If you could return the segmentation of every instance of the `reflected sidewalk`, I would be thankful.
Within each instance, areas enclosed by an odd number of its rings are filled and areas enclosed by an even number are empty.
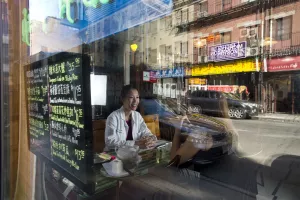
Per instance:
[[[259,116],[253,117],[253,119],[264,120],[272,121],[285,122],[297,123],[300,122],[300,114],[291,114],[275,113],[266,113],[262,114],[257,115]]]

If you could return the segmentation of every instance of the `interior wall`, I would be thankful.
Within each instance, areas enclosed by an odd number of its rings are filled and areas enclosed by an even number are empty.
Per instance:
[[[15,1],[8,1],[9,17],[9,55],[10,59],[9,64],[9,108],[10,132],[9,131],[10,140],[10,199],[30,200],[32,199],[34,179],[34,155],[29,152],[27,133],[27,123],[26,112],[25,89],[23,67],[28,59],[28,48],[26,44],[22,42],[21,31],[23,17],[22,12],[23,8],[28,8],[28,2],[25,0],[19,0]]]

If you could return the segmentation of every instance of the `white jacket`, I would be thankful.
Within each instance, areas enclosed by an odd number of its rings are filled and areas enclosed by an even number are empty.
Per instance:
[[[136,140],[138,140],[143,136],[151,135],[153,136],[149,129],[148,128],[139,112],[133,111],[132,112],[131,123],[132,121],[132,132],[133,140],[131,141],[126,141],[127,136],[129,127],[126,122],[125,117],[125,113],[123,107],[118,110],[117,110],[110,114],[106,121],[105,138],[105,143],[106,149],[110,149],[115,147],[116,146],[120,146],[125,145],[130,146],[134,146]]]

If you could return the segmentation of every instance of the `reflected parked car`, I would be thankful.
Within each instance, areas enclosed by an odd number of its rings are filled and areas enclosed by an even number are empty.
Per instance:
[[[188,117],[191,123],[184,123],[181,129],[182,135],[187,136],[191,133],[199,133],[199,134],[204,132],[212,136],[213,140],[213,146],[210,150],[206,151],[201,151],[189,162],[196,164],[203,164],[210,163],[219,159],[233,152],[237,139],[237,137],[234,133],[230,132],[226,125],[222,121],[212,117],[206,115],[193,113],[194,114],[187,114]],[[147,99],[142,99],[141,106],[143,107],[143,111],[145,115],[158,114],[160,118],[160,130],[162,139],[172,140],[173,136],[175,132],[175,127],[171,122],[173,118],[177,117],[179,114],[188,113],[188,107],[181,104],[177,104],[177,100],[171,99],[160,100],[153,98]]]
[[[218,114],[216,115],[229,116],[230,118],[234,118],[241,119],[250,118],[257,115],[259,111],[259,107],[258,104],[243,100],[239,100],[236,96],[228,93],[217,91],[206,91],[198,90],[200,91],[195,91],[191,93],[188,97],[188,106],[189,112],[197,113]],[[222,107],[224,100],[227,101],[228,109],[224,110]]]

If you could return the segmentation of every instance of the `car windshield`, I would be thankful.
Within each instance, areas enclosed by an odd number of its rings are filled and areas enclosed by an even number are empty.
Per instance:
[[[234,94],[230,93],[221,93],[228,99],[240,100],[238,96]]]

